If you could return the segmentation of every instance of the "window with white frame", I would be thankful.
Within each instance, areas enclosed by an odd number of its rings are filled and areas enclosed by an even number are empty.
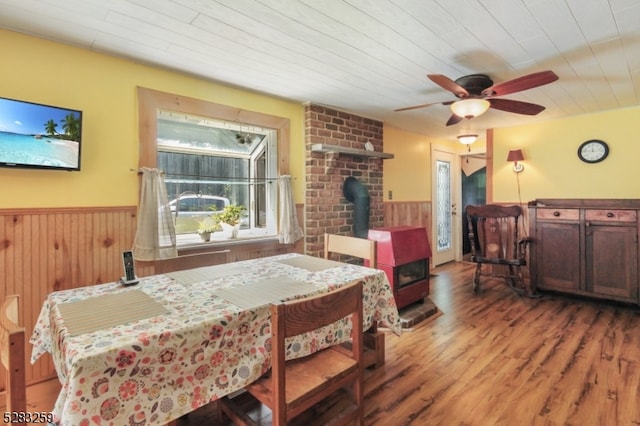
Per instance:
[[[290,122],[289,118],[146,88],[137,87],[139,130],[139,167],[159,168],[165,172],[172,210],[211,213],[231,203],[245,205],[248,213],[244,219],[237,243],[250,242],[253,237],[275,237],[277,233],[277,176],[289,174]],[[177,245],[187,245],[201,242],[197,234],[178,229]]]
[[[243,123],[227,122],[218,119],[169,110],[159,109],[157,113],[157,166],[164,172],[171,212],[175,221],[178,244],[187,244],[199,241],[196,231],[200,224],[219,212],[227,205],[232,204],[244,206],[247,213],[240,223],[239,239],[276,235],[277,175],[277,132],[273,129]]]

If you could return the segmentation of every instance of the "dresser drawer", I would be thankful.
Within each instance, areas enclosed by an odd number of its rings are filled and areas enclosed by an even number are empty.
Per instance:
[[[637,218],[637,210],[623,210],[593,209],[589,209],[585,211],[585,220],[589,221],[610,222],[636,222]]]
[[[544,220],[567,220],[578,221],[580,216],[579,209],[551,208],[537,208],[536,211],[536,218]]]

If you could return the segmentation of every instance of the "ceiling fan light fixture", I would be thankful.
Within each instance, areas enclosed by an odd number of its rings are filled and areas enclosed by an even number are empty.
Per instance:
[[[472,118],[481,115],[487,111],[490,106],[490,101],[483,99],[465,99],[463,100],[457,101],[451,104],[450,108],[454,114],[460,117],[467,118]]]
[[[469,145],[474,143],[477,140],[478,136],[477,134],[466,134],[457,136],[459,142],[465,145]]]

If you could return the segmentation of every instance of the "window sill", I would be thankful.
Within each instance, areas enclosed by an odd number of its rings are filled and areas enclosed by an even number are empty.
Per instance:
[[[237,246],[253,244],[268,243],[278,243],[279,241],[277,235],[262,236],[240,235],[234,239],[228,239],[221,236],[212,235],[211,240],[207,242],[201,240],[199,236],[194,234],[194,237],[188,236],[178,236],[177,246],[179,255],[195,252],[218,250],[223,250],[230,246]]]

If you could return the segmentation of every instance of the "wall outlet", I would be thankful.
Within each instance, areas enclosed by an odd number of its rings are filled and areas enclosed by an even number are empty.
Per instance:
[[[388,199],[391,200],[393,199],[393,195],[392,190],[389,190],[388,193]]]

